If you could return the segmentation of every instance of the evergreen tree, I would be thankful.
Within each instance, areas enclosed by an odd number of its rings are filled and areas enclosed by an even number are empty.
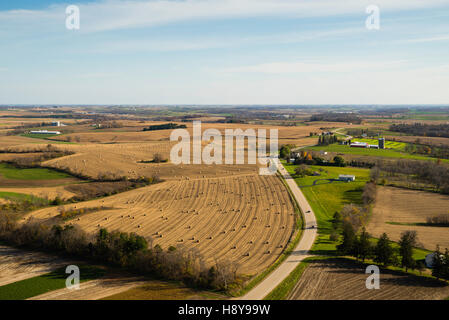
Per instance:
[[[333,216],[332,223],[332,228],[335,230],[339,230],[341,228],[342,224],[342,216],[340,212],[336,211]]]
[[[413,247],[416,247],[417,243],[417,235],[416,231],[406,231],[402,233],[401,238],[399,242],[400,247],[401,265],[407,272],[409,268],[413,270],[416,266],[416,262],[413,258]]]
[[[392,264],[394,261],[394,251],[392,247],[389,239],[386,233],[383,233],[376,245],[374,251],[375,256],[374,260],[375,262],[383,264],[384,266],[388,266]]]
[[[354,253],[354,248],[357,240],[355,232],[353,226],[349,223],[344,223],[343,228],[342,237],[343,235],[343,242],[337,246],[338,251],[342,254],[346,255],[350,255]]]
[[[282,147],[281,145],[280,152],[280,158],[285,159],[290,157],[290,155],[291,151],[289,147],[285,145],[283,145]]]
[[[356,243],[356,249],[357,255],[356,253],[357,258],[360,258],[364,262],[366,258],[370,257],[372,254],[372,245],[370,241],[370,237],[369,233],[367,233],[365,228],[363,228],[361,233]]]

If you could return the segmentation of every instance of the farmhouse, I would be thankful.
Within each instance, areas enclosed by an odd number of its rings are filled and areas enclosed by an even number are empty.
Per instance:
[[[62,133],[58,131],[54,131],[40,130],[33,130],[35,131],[30,131],[31,134],[43,134],[58,135]]]
[[[59,121],[53,121],[55,122],[51,122],[51,126],[55,126],[58,127],[63,126],[67,126]]]
[[[342,181],[347,181],[345,182],[355,181],[355,176],[353,175],[347,175],[341,174],[340,176],[339,174],[339,179],[337,180]]]

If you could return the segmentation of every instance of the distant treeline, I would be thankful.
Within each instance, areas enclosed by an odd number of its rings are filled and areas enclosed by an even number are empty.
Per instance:
[[[364,135],[362,134],[366,134],[369,137],[374,137],[379,135],[379,131],[381,130],[372,129],[354,128],[352,129],[347,129],[346,134],[347,132],[347,135],[358,137]]]
[[[430,184],[439,192],[445,194],[449,194],[449,166],[439,163],[431,161],[418,161],[402,159],[395,161],[376,161],[376,165],[371,172],[373,180],[377,180],[381,172],[392,175],[404,174],[415,178],[416,180]]]
[[[20,157],[12,159],[8,161],[0,161],[1,162],[8,163],[20,168],[26,168],[30,167],[39,166],[42,162],[74,154],[75,152],[67,150],[63,150],[56,147],[50,144],[45,147],[35,148],[15,148],[1,149],[0,153],[17,153],[24,154],[29,153],[34,155],[27,157]]]
[[[449,124],[430,124],[416,123],[414,124],[392,124],[390,127],[390,131],[399,132],[417,136],[438,137],[444,137],[449,138]]]
[[[187,128],[186,125],[179,125],[175,123],[168,123],[166,124],[156,125],[152,125],[147,128],[144,128],[143,131],[150,131],[163,130],[172,129]]]
[[[326,113],[318,114],[311,116],[310,121],[318,121],[339,122],[348,122],[352,123],[359,124],[362,122],[362,118],[357,115],[353,113],[337,113],[330,112]]]
[[[95,128],[98,129],[105,129],[118,128],[122,128],[123,126],[123,124],[118,122],[114,120],[112,121],[101,122],[100,125]]]

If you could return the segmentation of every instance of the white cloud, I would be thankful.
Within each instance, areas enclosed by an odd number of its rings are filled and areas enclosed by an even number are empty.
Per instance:
[[[382,61],[378,62],[368,61],[360,61],[356,62],[328,63],[306,62],[273,62],[255,65],[234,67],[218,70],[225,73],[258,73],[277,74],[300,73],[328,73],[326,72],[339,73],[360,72],[372,70],[381,70],[386,68],[399,67],[404,64],[405,61]]]
[[[115,77],[119,75],[115,73],[103,72],[92,72],[90,73],[84,73],[79,75],[78,78],[87,79],[108,78]]]
[[[439,35],[441,36],[436,36],[424,38],[420,38],[414,39],[405,40],[402,42],[411,43],[418,43],[431,42],[448,41],[449,39],[449,35]]]
[[[336,30],[317,32],[294,32],[260,35],[250,35],[246,36],[242,35],[223,36],[218,39],[217,37],[197,37],[188,39],[182,38],[166,39],[152,39],[151,41],[133,40],[125,40],[97,42],[86,50],[96,53],[106,53],[111,52],[115,53],[132,52],[169,51],[187,51],[196,50],[225,48],[243,46],[249,46],[269,44],[287,44],[305,42],[305,41],[322,39],[361,32],[365,32],[364,28],[346,28]]]
[[[95,2],[79,5],[81,14],[81,32],[87,32],[113,30],[127,28],[135,28],[166,24],[185,21],[256,17],[265,16],[317,17],[324,16],[332,16],[346,14],[360,14],[363,18],[366,14],[364,9],[373,2],[369,0],[345,0],[344,5],[341,1],[329,0],[196,0],[175,1],[163,0],[144,1],[127,0],[104,0],[99,2]],[[64,25],[65,15],[65,7],[58,5],[54,5],[45,10],[38,11],[22,10],[4,11],[0,13],[0,26],[9,23],[22,26],[20,28],[33,27],[29,24],[39,23],[50,27],[56,24]],[[377,0],[375,4],[385,11],[398,10],[409,10],[440,6],[449,4],[449,0]]]

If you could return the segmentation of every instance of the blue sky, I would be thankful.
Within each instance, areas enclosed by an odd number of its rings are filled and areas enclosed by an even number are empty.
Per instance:
[[[16,0],[0,2],[0,104],[448,104],[449,98],[449,0],[313,0],[167,0],[49,1]],[[65,26],[65,8],[72,4],[80,6],[81,30],[67,30]],[[380,30],[369,30],[365,27],[366,7],[374,3],[380,7]]]

